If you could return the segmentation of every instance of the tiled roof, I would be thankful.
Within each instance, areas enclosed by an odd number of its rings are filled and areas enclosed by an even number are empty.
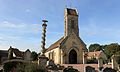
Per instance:
[[[19,50],[15,48],[11,48],[13,53],[17,56],[15,57],[23,57],[24,53],[25,52],[19,51]]]
[[[31,52],[28,48],[25,52]]]
[[[67,13],[70,15],[78,15],[76,9],[67,8]]]
[[[56,48],[60,46],[60,43],[66,38],[63,37],[61,38],[56,42],[49,47],[46,51],[46,52]]]
[[[92,56],[96,57],[99,57],[101,53],[101,51],[97,51],[93,52],[88,52],[87,56],[90,57],[94,57]]]

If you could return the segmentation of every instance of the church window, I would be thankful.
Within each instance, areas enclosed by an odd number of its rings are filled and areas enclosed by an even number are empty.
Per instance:
[[[50,58],[50,52],[49,54],[49,60]]]
[[[71,20],[71,29],[74,29],[74,20]]]
[[[52,58],[54,61],[54,50],[52,53]]]

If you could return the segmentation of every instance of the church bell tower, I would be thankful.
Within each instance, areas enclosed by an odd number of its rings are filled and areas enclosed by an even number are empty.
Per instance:
[[[65,28],[64,37],[69,36],[71,34],[72,34],[73,31],[79,38],[79,33],[78,20],[78,13],[76,9],[66,8],[65,7],[64,18]]]

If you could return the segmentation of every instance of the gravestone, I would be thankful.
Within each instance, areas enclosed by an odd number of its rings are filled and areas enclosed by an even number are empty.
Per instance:
[[[64,72],[80,72],[78,70],[73,68],[73,66],[69,66],[62,71]]]
[[[114,69],[110,68],[106,68],[102,71],[105,72],[118,72]]]
[[[55,66],[55,64],[53,60],[49,60],[48,62],[48,66]]]
[[[86,72],[96,72],[94,67],[88,66],[86,66]]]
[[[43,56],[39,56],[38,61],[38,65],[41,65],[46,66],[48,59],[47,57]]]

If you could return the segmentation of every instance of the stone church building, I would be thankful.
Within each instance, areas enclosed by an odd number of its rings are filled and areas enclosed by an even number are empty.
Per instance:
[[[86,51],[87,51],[86,45],[85,44],[81,39],[79,35],[79,31],[78,18],[79,17],[78,13],[76,9],[69,8],[65,8],[64,15],[64,26],[65,24],[64,29],[64,36],[59,39],[59,40],[54,43],[47,49],[45,53],[46,57],[47,57],[52,60],[57,64],[79,64],[83,63],[83,52]]]

